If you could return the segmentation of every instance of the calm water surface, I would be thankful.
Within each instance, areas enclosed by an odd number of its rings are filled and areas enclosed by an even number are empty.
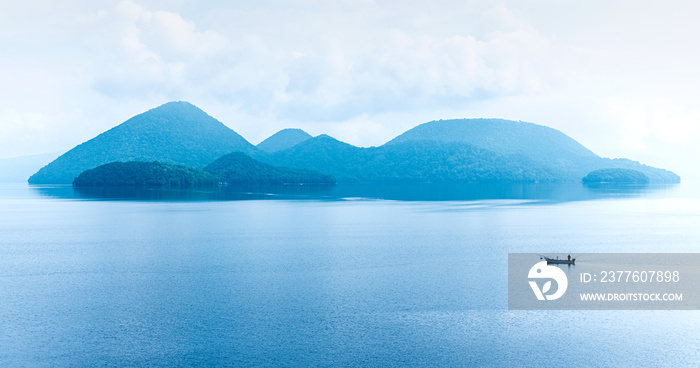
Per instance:
[[[575,253],[594,252],[700,252],[700,187],[692,183],[673,187],[616,188],[585,188],[580,185],[458,189],[443,187],[397,188],[288,188],[282,191],[166,192],[78,192],[69,187],[0,186],[0,366],[515,366],[697,366],[700,359],[700,312],[684,311],[507,311],[507,252]]]

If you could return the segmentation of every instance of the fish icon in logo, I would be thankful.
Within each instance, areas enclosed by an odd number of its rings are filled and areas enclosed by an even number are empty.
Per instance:
[[[541,291],[536,281],[528,281],[538,300],[555,300],[561,297],[566,292],[568,284],[568,280],[565,273],[562,270],[555,266],[548,266],[546,260],[535,264],[530,270],[528,274],[528,279],[553,279],[557,284],[557,288],[555,293],[547,295],[547,293],[551,288],[551,280],[547,281],[543,286]]]

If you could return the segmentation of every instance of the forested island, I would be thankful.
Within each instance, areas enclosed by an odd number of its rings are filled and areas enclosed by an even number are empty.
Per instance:
[[[199,169],[182,165],[169,164],[156,161],[150,162],[137,161],[108,163],[85,171],[73,180],[73,185],[78,187],[95,186],[127,186],[152,188],[161,187],[171,187],[186,188],[232,184],[261,185],[308,184],[335,184],[335,177],[310,170],[277,167],[259,162],[240,152],[235,152],[221,157],[203,169]]]
[[[602,184],[607,183],[630,184],[648,184],[650,181],[648,177],[642,172],[635,170],[619,168],[613,168],[609,169],[603,169],[595,170],[587,174],[582,180],[583,183],[588,184]]]
[[[196,169],[209,169],[221,182],[292,183],[308,181],[326,183],[331,181],[346,182],[413,182],[423,183],[446,182],[580,182],[587,174],[603,169],[614,169],[616,174],[604,180],[644,180],[641,176],[630,175],[626,170],[642,173],[650,183],[678,183],[681,177],[672,172],[625,159],[612,159],[600,157],[561,131],[532,123],[499,119],[466,119],[438,120],[418,125],[379,147],[357,147],[323,134],[314,137],[300,129],[283,129],[255,146],[222,123],[188,102],[177,101],[168,103],[138,115],[65,153],[30,177],[29,182],[35,184],[69,184],[84,171],[112,162],[142,161],[183,165]],[[254,163],[241,156],[225,156],[235,152],[247,155]]]
[[[336,179],[332,176],[311,170],[303,169],[293,169],[285,167],[277,167],[259,162],[240,152],[235,152],[223,156],[205,167],[204,170],[218,177],[222,183],[229,184],[328,184],[336,184]]]
[[[186,188],[218,185],[219,179],[206,171],[182,165],[169,164],[156,161],[152,162],[130,161],[132,162],[114,162],[99,166],[93,169],[86,170],[74,179],[73,185],[78,187],[91,186],[113,186],[156,187],[177,187]]]

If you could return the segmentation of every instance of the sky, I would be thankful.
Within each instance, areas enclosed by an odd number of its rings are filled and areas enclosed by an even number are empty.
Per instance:
[[[283,128],[301,128],[313,135],[326,134],[357,146],[376,146],[421,123],[439,119],[488,117],[527,121],[559,129],[601,156],[628,158],[675,171],[684,178],[700,176],[700,106],[700,2],[689,1],[545,0],[494,1],[449,0],[247,1],[131,1],[39,1],[0,3],[0,158],[65,151],[134,116],[169,101],[182,100],[193,103],[255,144]]]

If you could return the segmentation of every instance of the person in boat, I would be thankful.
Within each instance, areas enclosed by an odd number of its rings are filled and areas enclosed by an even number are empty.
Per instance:
[[[571,261],[571,256],[569,253],[568,257],[568,261]]]

